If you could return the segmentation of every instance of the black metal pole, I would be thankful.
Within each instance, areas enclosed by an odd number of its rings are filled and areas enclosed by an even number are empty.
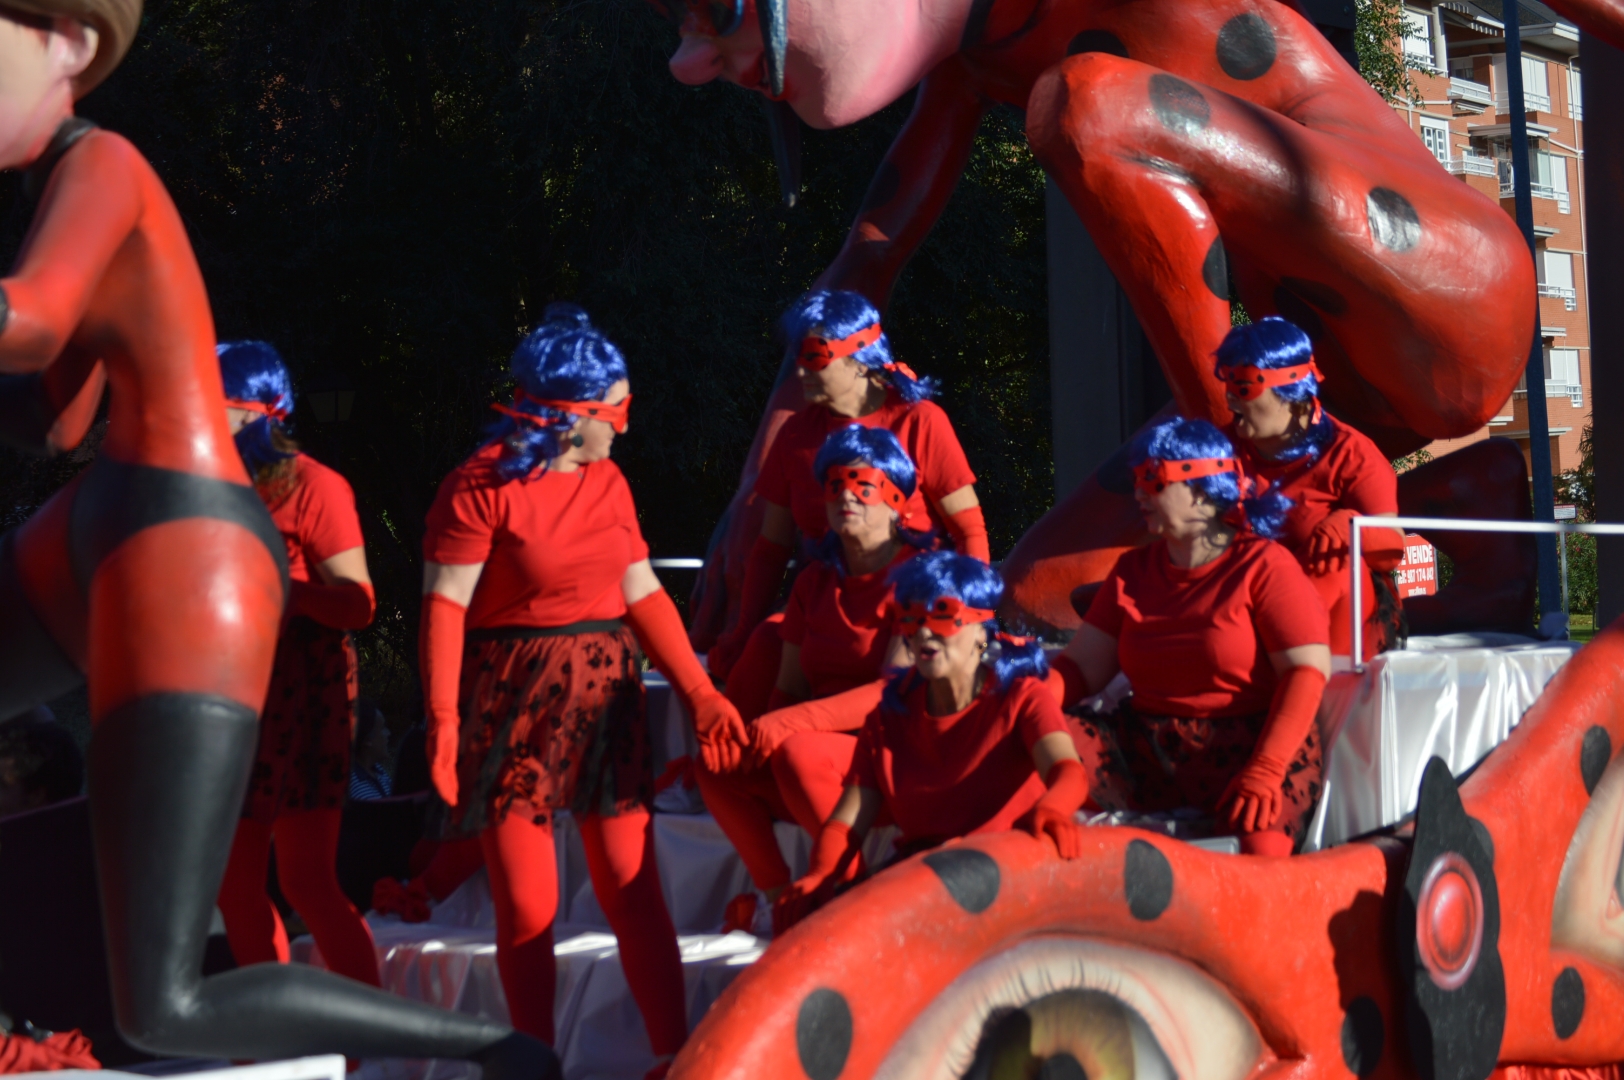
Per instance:
[[[1532,257],[1536,257],[1532,213],[1531,176],[1520,40],[1520,4],[1515,0],[1502,0],[1502,15],[1505,26],[1507,83],[1515,217]],[[1526,366],[1526,398],[1532,479],[1533,520],[1554,521],[1554,496],[1542,344],[1539,328],[1538,292],[1533,297],[1535,328]],[[1566,637],[1566,619],[1561,600],[1562,589],[1555,535],[1535,536],[1538,557],[1539,633],[1544,638]]]

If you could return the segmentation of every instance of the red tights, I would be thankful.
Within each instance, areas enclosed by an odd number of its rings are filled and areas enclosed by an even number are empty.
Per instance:
[[[687,1037],[686,996],[676,933],[663,898],[655,855],[652,817],[642,810],[614,817],[582,816],[577,821],[595,894],[618,940],[625,979],[641,1011],[655,1056],[675,1054]],[[555,1041],[554,1004],[556,985],[553,927],[558,905],[557,865],[551,826],[537,826],[515,814],[481,833],[497,920],[497,961],[514,1028],[551,1044]]]
[[[767,892],[790,884],[791,872],[778,846],[773,827],[774,820],[793,820],[815,838],[841,797],[857,743],[855,733],[808,731],[792,735],[779,746],[766,767],[713,774],[696,765],[696,775],[705,804],[741,857],[756,887]]]
[[[307,924],[329,970],[376,987],[380,984],[376,953],[368,925],[338,887],[335,865],[342,811],[333,809],[282,814],[271,825],[245,818],[239,821],[218,900],[233,955],[239,965],[290,960],[286,930],[266,890],[267,866],[274,838],[279,886],[284,896]]]

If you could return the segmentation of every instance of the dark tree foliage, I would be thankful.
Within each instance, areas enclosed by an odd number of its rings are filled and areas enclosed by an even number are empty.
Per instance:
[[[380,599],[379,623],[361,637],[368,689],[402,707],[411,691],[423,518],[441,478],[479,443],[490,402],[506,394],[505,357],[550,300],[582,303],[628,355],[636,398],[630,432],[616,444],[655,555],[698,555],[731,493],[781,355],[772,330],[779,313],[834,256],[873,171],[911,104],[905,100],[850,130],[806,133],[806,185],[798,208],[782,208],[759,103],[732,86],[681,87],[666,70],[676,34],[639,0],[452,3],[448,0],[149,0],[142,30],[126,63],[80,111],[130,139],[150,157],[184,216],[210,289],[220,338],[262,337],[279,345],[303,390],[354,389],[350,421],[319,425],[301,399],[294,431],[312,453],[342,470],[355,486]],[[901,358],[946,382],[944,398],[977,472],[997,551],[1006,549],[1051,501],[1042,178],[1024,142],[1020,115],[990,114],[965,178],[941,223],[898,285],[886,322]],[[82,453],[51,463],[3,458],[4,505],[17,521],[90,458]],[[29,212],[6,177],[0,203],[6,251],[15,250]]]

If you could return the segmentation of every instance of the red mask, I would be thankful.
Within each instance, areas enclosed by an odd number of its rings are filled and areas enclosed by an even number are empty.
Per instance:
[[[537,399],[520,390],[515,393],[514,405],[524,402],[534,405],[554,409],[572,415],[594,419],[609,423],[617,434],[623,434],[628,427],[631,393],[613,405],[600,401],[579,402]],[[503,414],[527,423],[537,423],[539,418],[516,408],[493,403],[492,408]]]
[[[864,505],[883,504],[901,513],[907,501],[906,497],[889,479],[880,468],[869,466],[836,465],[829,468],[825,480],[825,502],[838,502],[843,493],[849,491]]]
[[[820,371],[829,366],[834,360],[852,356],[878,341],[883,332],[880,323],[872,325],[843,338],[832,339],[816,336],[807,336],[802,341],[798,358],[798,365],[808,371]]]
[[[262,402],[227,398],[225,403],[229,407],[259,414],[278,422],[285,420],[290,413],[288,409],[266,404]]]
[[[1311,356],[1306,363],[1284,368],[1264,369],[1249,365],[1227,368],[1220,370],[1220,376],[1226,385],[1227,392],[1239,400],[1248,401],[1255,399],[1266,389],[1292,384],[1311,374],[1323,382],[1323,376]]]
[[[1239,461],[1233,458],[1206,458],[1182,460],[1164,460],[1156,458],[1150,458],[1133,468],[1136,489],[1147,494],[1157,494],[1173,483],[1226,473],[1235,473],[1238,479],[1242,478],[1242,470]]]
[[[923,624],[939,637],[952,637],[970,625],[984,623],[995,617],[995,611],[971,607],[957,597],[939,597],[928,607],[918,602],[897,606],[895,617],[899,632],[905,636],[912,636]]]

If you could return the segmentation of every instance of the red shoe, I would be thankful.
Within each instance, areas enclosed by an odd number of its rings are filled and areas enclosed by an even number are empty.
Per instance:
[[[67,1032],[53,1033],[40,1032],[41,1039],[19,1031],[0,1040],[0,1074],[48,1071],[71,1069],[98,1070],[102,1064],[93,1056],[91,1042],[77,1028]]]
[[[759,904],[758,895],[753,891],[738,894],[728,902],[724,910],[724,920],[720,931],[723,935],[737,931],[752,932]]]

